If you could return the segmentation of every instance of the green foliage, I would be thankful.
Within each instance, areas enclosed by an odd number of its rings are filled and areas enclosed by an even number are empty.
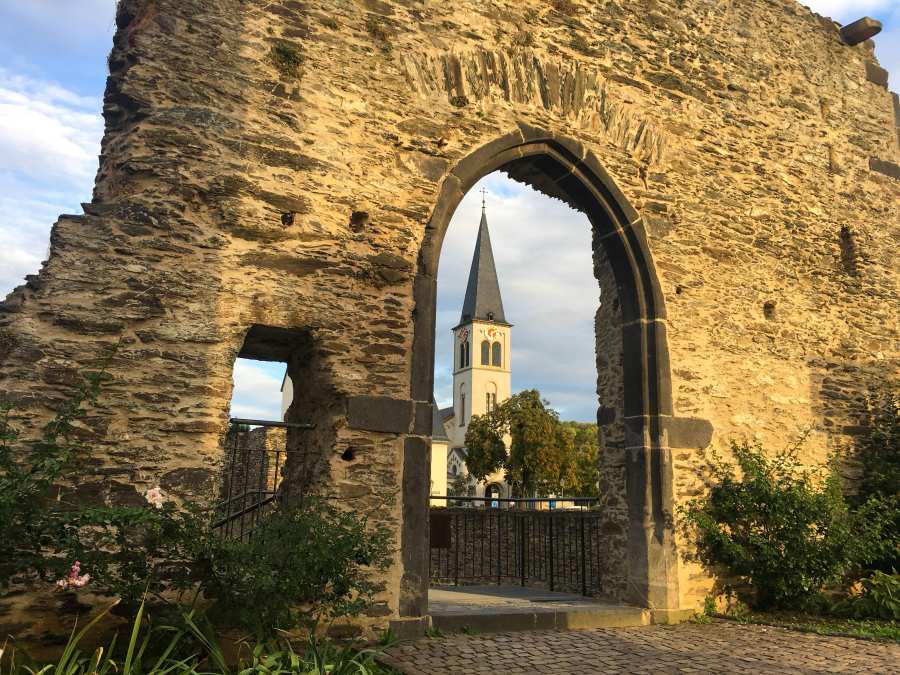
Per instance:
[[[466,461],[470,473],[480,481],[498,470],[505,470],[507,480],[513,485],[515,494],[521,496],[574,493],[578,491],[578,496],[592,496],[598,494],[599,478],[598,457],[599,449],[596,425],[560,421],[556,412],[550,409],[537,390],[527,390],[516,394],[500,404],[488,415],[472,417],[466,435],[467,456]],[[508,454],[503,439],[507,434],[512,438]]]
[[[795,450],[780,453],[770,460],[759,446],[746,444],[731,446],[741,472],[739,477],[731,463],[719,462],[715,468],[717,483],[707,496],[690,502],[683,511],[686,522],[696,530],[699,559],[710,567],[724,567],[726,573],[753,588],[753,605],[760,609],[795,607],[830,583],[838,581],[843,573],[869,555],[880,534],[880,524],[852,512],[844,500],[834,461],[824,472],[803,469],[796,458]]]
[[[867,618],[900,621],[900,574],[893,570],[890,575],[876,569],[871,576],[861,581],[862,592],[857,595],[852,595],[838,602],[829,609],[830,613],[840,616],[862,619]]]
[[[102,369],[87,375],[68,401],[43,429],[39,439],[28,442],[22,441],[12,423],[12,405],[5,403],[0,404],[0,587],[5,587],[15,575],[28,571],[45,578],[49,572],[67,568],[71,561],[62,561],[62,567],[44,555],[44,550],[52,544],[53,529],[50,524],[63,507],[55,497],[58,493],[57,485],[60,477],[76,469],[86,454],[86,446],[78,440],[77,423],[87,416],[87,406],[96,400],[104,373]]]
[[[304,62],[304,58],[301,49],[298,45],[288,41],[280,40],[271,45],[268,57],[270,61],[285,79],[297,79],[300,74],[300,69]]]
[[[864,499],[874,495],[887,497],[900,495],[900,391],[886,389],[873,393],[869,398],[866,423],[867,431],[857,443],[857,450],[863,464],[864,472],[860,487],[859,498]]]
[[[506,418],[504,414],[504,404],[500,404],[494,412],[484,415],[473,415],[470,420],[466,432],[466,466],[470,474],[479,480],[483,480],[488,476],[506,466],[507,452],[503,437],[506,432]]]
[[[838,618],[803,612],[785,611],[774,611],[772,612],[747,612],[740,616],[727,616],[739,622],[782,627],[792,630],[823,635],[849,636],[868,639],[900,642],[900,623],[893,621],[866,619]]]
[[[570,485],[565,486],[565,492],[572,495],[588,497],[599,497],[600,474],[599,465],[599,432],[596,424],[570,421],[564,421],[559,424],[573,436],[571,444],[572,450],[570,462],[573,468]]]
[[[51,546],[59,554],[53,558],[56,567],[78,559],[84,570],[90,571],[92,591],[119,598],[125,611],[133,610],[147,592],[160,595],[169,590],[184,592],[203,582],[196,561],[220,544],[211,531],[209,517],[190,504],[177,509],[171,501],[160,509],[136,507],[82,507],[63,510],[47,520],[52,541]]]
[[[64,486],[87,454],[87,448],[75,440],[76,421],[86,416],[86,406],[96,399],[102,372],[88,377],[69,402],[45,428],[38,441],[22,442],[10,422],[11,410],[5,407],[0,415],[0,582],[5,588],[15,581],[57,579],[58,590],[70,590],[89,584],[92,592],[119,598],[119,611],[134,611],[148,593],[163,603],[180,602],[187,591],[208,601],[210,614],[221,623],[240,626],[265,637],[303,622],[312,623],[358,613],[371,601],[375,590],[367,576],[374,570],[385,570],[390,557],[389,535],[384,528],[370,528],[365,517],[339,510],[328,503],[311,500],[289,511],[278,511],[263,518],[251,538],[241,541],[222,538],[212,527],[213,511],[160,500],[140,506],[83,505]]]
[[[364,518],[338,509],[328,503],[316,501],[271,516],[248,542],[221,541],[204,553],[199,562],[205,569],[201,587],[205,596],[215,600],[210,616],[221,622],[233,622],[261,636],[270,635],[276,629],[290,628],[302,621],[331,620],[338,617],[357,614],[369,604],[376,590],[368,576],[373,569],[385,570],[390,562],[389,533],[383,528],[371,530]]]
[[[78,632],[73,631],[59,658],[54,663],[36,664],[20,651],[5,644],[0,651],[0,675],[181,675],[219,674],[224,675],[278,675],[282,674],[323,675],[388,675],[395,672],[380,665],[376,660],[380,650],[346,644],[341,647],[310,632],[298,654],[287,639],[283,638],[240,644],[240,659],[235,663],[230,661],[218,640],[213,626],[190,612],[183,614],[178,625],[153,626],[146,615],[143,601],[138,607],[129,632],[127,645],[117,645],[119,634],[115,635],[108,647],[85,653],[80,646],[86,635],[110,610],[111,606],[102,611]]]
[[[856,452],[863,465],[863,475],[854,502],[860,508],[869,512],[869,517],[878,519],[883,525],[883,532],[878,547],[866,562],[868,567],[889,572],[900,565],[900,390],[886,388],[873,392],[869,397],[865,425],[867,432],[856,441]]]

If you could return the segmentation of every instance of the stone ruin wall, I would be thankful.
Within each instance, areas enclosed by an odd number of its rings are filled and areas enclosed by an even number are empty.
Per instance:
[[[355,0],[122,0],[104,105],[106,130],[94,194],[81,216],[62,216],[53,228],[49,261],[6,299],[0,314],[0,390],[19,404],[17,424],[35,431],[106,347],[118,343],[102,398],[82,429],[95,447],[96,471],[78,486],[94,498],[139,503],[146,488],[159,484],[171,495],[208,495],[218,476],[232,384],[232,367],[251,325],[286,328],[302,333],[309,344],[291,367],[308,389],[293,419],[316,423],[323,455],[322,482],[334,496],[396,528],[401,546],[403,472],[420,472],[424,413],[410,400],[413,288],[417,257],[442,181],[458,160],[502,134],[535,126],[589,147],[642,215],[666,304],[674,414],[692,421],[670,435],[677,502],[697,493],[709,451],[746,436],[780,449],[811,427],[803,453],[812,463],[853,436],[860,398],[871,381],[897,375],[899,203],[898,97],[889,95],[870,44],[842,45],[837,26],[791,0],[498,1],[421,2]],[[403,606],[410,587],[400,553],[381,594],[383,614],[416,616],[422,605]],[[680,566],[680,605],[695,606],[710,584],[702,570]],[[303,60],[297,75],[284,75],[272,60],[273,47],[281,43],[298,48]],[[606,480],[613,502],[624,488],[612,469]]]

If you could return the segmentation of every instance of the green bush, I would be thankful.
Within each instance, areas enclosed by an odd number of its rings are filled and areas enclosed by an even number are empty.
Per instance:
[[[707,496],[690,502],[683,511],[686,523],[696,531],[699,560],[712,568],[721,568],[727,575],[752,588],[751,603],[758,609],[797,607],[828,584],[837,582],[846,571],[871,555],[880,535],[883,522],[876,507],[857,513],[851,511],[843,497],[835,460],[823,471],[803,469],[792,450],[768,459],[760,446],[745,444],[731,446],[741,475],[732,464],[719,461],[714,468],[715,484]]]
[[[291,628],[301,621],[314,622],[357,614],[370,604],[376,589],[369,577],[372,569],[385,570],[390,561],[389,533],[382,528],[371,531],[362,517],[339,510],[326,502],[310,501],[302,507],[271,515],[248,542],[217,541],[201,555],[200,563],[203,568],[201,587],[203,594],[215,602],[209,613],[217,622],[237,624],[261,636],[271,635],[277,629]]]
[[[222,538],[212,525],[214,511],[165,500],[159,488],[147,492],[147,506],[81,505],[64,485],[87,455],[87,448],[76,441],[75,422],[85,416],[87,406],[96,399],[103,371],[87,378],[70,401],[45,428],[38,441],[22,442],[11,423],[11,407],[0,408],[0,586],[39,579],[57,584],[57,590],[72,591],[89,584],[92,592],[119,598],[118,613],[133,613],[147,595],[171,607],[175,615],[186,592],[193,601],[202,596],[216,621],[249,629],[262,638],[295,626],[302,620],[310,624],[360,612],[373,598],[375,589],[368,576],[375,570],[385,570],[390,560],[389,536],[385,528],[371,528],[364,517],[340,510],[325,502],[308,500],[300,507],[264,517],[250,539],[239,541]]]
[[[876,569],[871,576],[861,581],[862,591],[859,595],[853,595],[835,604],[830,610],[835,615],[862,619],[866,618],[881,619],[892,621],[900,621],[900,575],[895,570],[889,575]]]
[[[858,492],[853,499],[854,503],[877,514],[884,524],[880,542],[866,562],[867,567],[887,572],[900,567],[900,393],[895,389],[886,388],[870,394],[865,422],[866,432],[856,441],[856,452],[863,466],[863,473]]]
[[[51,574],[60,575],[72,561],[59,561],[45,555],[47,549],[53,549],[53,537],[57,532],[53,520],[66,506],[58,498],[61,494],[58,485],[62,476],[78,469],[79,463],[87,454],[87,447],[77,439],[76,422],[86,416],[88,406],[95,401],[103,375],[102,371],[87,375],[69,400],[43,429],[40,438],[24,443],[12,423],[13,405],[0,401],[0,587],[5,587],[17,575],[32,573],[44,578]]]

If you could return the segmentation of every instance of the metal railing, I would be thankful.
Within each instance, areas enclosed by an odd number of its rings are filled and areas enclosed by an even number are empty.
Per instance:
[[[308,446],[305,433],[315,428],[310,424],[236,418],[231,418],[224,443],[228,452],[224,469],[221,490],[222,499],[217,506],[217,517],[212,526],[222,537],[244,539],[250,536],[265,514],[299,496],[292,493],[300,488],[294,481],[283,481],[289,454],[293,456],[291,462],[299,461],[301,467],[308,464]],[[301,438],[288,439],[288,434],[302,434]],[[284,429],[284,433],[271,433],[276,429]]]
[[[604,590],[601,583],[602,527],[600,512],[591,508],[598,504],[598,499],[590,497],[568,497],[536,499],[458,497],[444,496],[430,499],[444,499],[465,506],[432,507],[430,511],[430,566],[432,583],[472,584],[479,583],[514,584],[580,593],[584,595],[602,595]]]

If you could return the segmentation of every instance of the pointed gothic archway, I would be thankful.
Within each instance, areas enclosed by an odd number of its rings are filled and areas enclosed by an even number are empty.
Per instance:
[[[677,566],[671,520],[673,504],[671,458],[667,442],[667,428],[672,409],[664,303],[640,217],[595,157],[577,142],[521,124],[517,130],[478,148],[458,163],[443,182],[420,252],[414,291],[416,304],[411,377],[412,399],[431,402],[433,391],[437,274],[442,243],[452,215],[466,192],[483,176],[498,170],[586,214],[592,226],[594,270],[601,287],[602,304],[596,322],[599,409],[604,462],[601,468],[611,542],[609,559],[603,562],[612,587],[621,599],[662,611],[677,609],[679,602]],[[404,489],[409,518],[405,518],[402,541],[406,600],[401,602],[401,612],[410,615],[427,612],[428,543],[421,535],[427,501],[422,504],[423,513],[415,517],[411,501],[417,490],[411,483],[415,472],[404,470]]]

